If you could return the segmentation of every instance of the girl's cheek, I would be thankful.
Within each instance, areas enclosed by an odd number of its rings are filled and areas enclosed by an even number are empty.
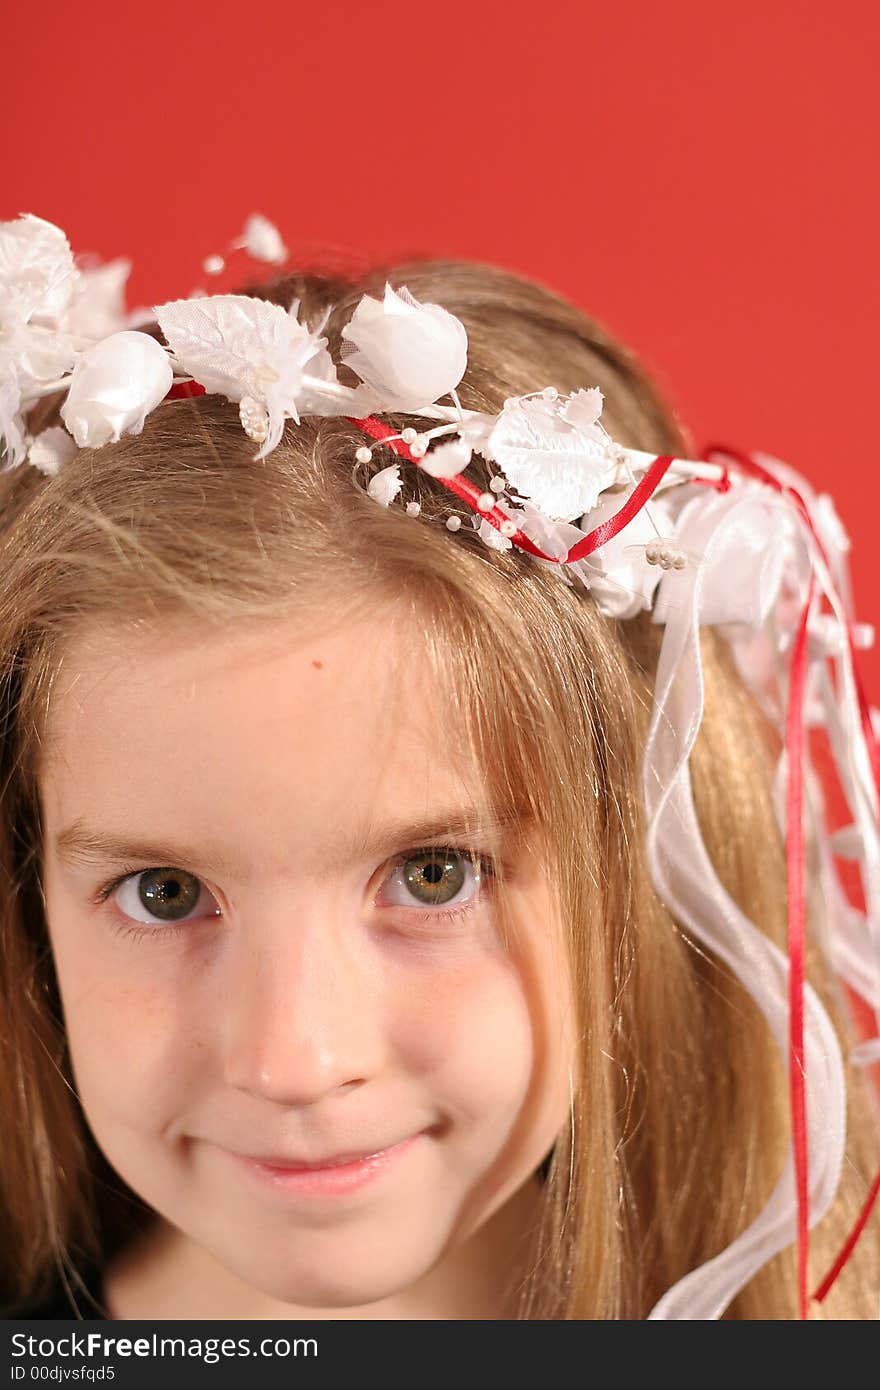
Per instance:
[[[87,1115],[105,1111],[125,1114],[166,1095],[181,1080],[181,1061],[187,1054],[188,1017],[183,979],[174,980],[169,968],[158,974],[120,951],[120,943],[90,937],[86,943],[80,924],[55,919],[52,931],[53,955],[75,1083]]]
[[[152,987],[108,986],[104,983],[73,999],[66,1018],[71,1057],[83,1101],[88,1096],[103,1097],[111,1107],[126,1109],[126,1096],[136,1105],[147,1095],[180,1084],[187,1054],[185,1010],[173,1007],[171,1000]]]
[[[494,957],[425,984],[415,1007],[411,996],[400,1004],[394,1050],[409,1070],[435,1088],[438,1100],[478,1112],[491,1111],[496,1098],[506,1105],[508,1097],[524,1092],[533,1063],[533,1043],[526,991],[511,962]]]

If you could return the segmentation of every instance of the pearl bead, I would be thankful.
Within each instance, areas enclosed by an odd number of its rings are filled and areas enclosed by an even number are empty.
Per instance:
[[[221,273],[225,266],[225,262],[223,257],[219,255],[209,255],[203,262],[203,269],[207,274],[214,275]]]
[[[369,447],[364,446],[357,448],[356,455],[357,462],[366,463],[372,460],[372,451]]]
[[[683,569],[687,563],[686,557],[682,553],[677,553],[673,560],[673,566],[678,570]]]
[[[504,520],[501,524],[499,529],[503,535],[509,538],[516,534],[518,528],[515,522],[511,520]]]
[[[265,442],[269,433],[268,414],[265,408],[261,403],[250,396],[244,396],[239,403],[239,418],[245,433],[253,440],[260,443]]]
[[[409,516],[417,516],[421,511],[420,503],[416,501],[411,501],[406,504],[406,511]]]
[[[484,492],[479,495],[477,506],[482,511],[491,511],[495,505],[495,498],[490,492]]]
[[[505,479],[501,477],[495,477],[490,480],[489,486],[492,491],[497,494],[504,491],[506,484]]]
[[[451,531],[457,531],[461,525],[461,519],[456,515],[452,515],[446,519],[446,527]]]
[[[557,389],[551,386],[546,388],[542,391],[542,398],[549,401],[553,401],[557,399],[559,394]]]
[[[420,458],[426,454],[427,450],[426,444],[422,440],[418,440],[410,445],[410,451],[413,457]]]
[[[402,432],[401,437],[403,442],[407,444],[411,444],[416,440],[417,432],[414,427],[407,427]]]

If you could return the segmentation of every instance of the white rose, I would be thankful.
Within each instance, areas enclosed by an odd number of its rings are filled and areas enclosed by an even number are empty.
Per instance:
[[[386,283],[383,302],[363,295],[341,336],[345,344],[342,360],[377,394],[386,410],[415,411],[421,406],[432,404],[455,388],[461,380],[467,365],[467,334],[460,321],[439,305],[418,303],[404,286],[398,294]]]
[[[152,336],[133,330],[123,330],[110,335],[82,353],[75,364],[66,400],[61,410],[62,420],[79,447],[99,447],[118,440],[124,432],[135,434],[142,432],[146,415],[164,399],[173,382],[173,372],[165,350]]]

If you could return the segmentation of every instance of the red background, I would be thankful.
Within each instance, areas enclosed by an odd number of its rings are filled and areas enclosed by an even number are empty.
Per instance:
[[[880,34],[876,5],[848,0],[832,5],[775,0],[607,0],[516,6],[472,0],[420,7],[391,0],[362,4],[133,4],[45,2],[7,7],[3,22],[5,139],[1,219],[32,211],[62,225],[77,252],[133,256],[129,308],[187,294],[205,281],[201,259],[238,236],[249,212],[260,211],[278,225],[294,255],[324,245],[378,257],[424,254],[471,257],[519,270],[557,289],[597,317],[642,356],[701,447],[713,439],[776,453],[833,496],[851,538],[857,619],[880,624],[875,326],[877,318],[877,98]],[[880,658],[874,649],[861,657],[869,695],[880,703]],[[240,253],[208,290],[223,291],[254,266]]]

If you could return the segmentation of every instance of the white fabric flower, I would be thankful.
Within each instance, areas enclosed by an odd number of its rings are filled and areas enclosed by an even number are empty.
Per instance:
[[[77,267],[65,233],[53,223],[25,213],[15,221],[0,223],[0,435],[5,441],[5,467],[22,463],[29,449],[23,414],[34,402],[64,380],[75,367],[78,355],[121,326],[124,312],[123,287],[132,263],[124,260],[82,269]],[[52,462],[37,450],[38,466],[52,468]]]
[[[14,426],[10,414],[28,406],[37,396],[39,387],[59,379],[72,368],[78,344],[63,322],[79,279],[67,238],[56,225],[27,213],[13,221],[0,223],[0,358],[3,362],[4,378],[13,373],[20,400],[10,407],[14,391],[7,385],[4,391],[4,438],[20,432],[20,421]]]
[[[752,628],[762,628],[772,608],[782,615],[781,592],[784,575],[803,586],[807,578],[807,552],[792,513],[782,496],[755,479],[741,479],[736,488],[722,494],[709,489],[690,499],[677,515],[674,544],[703,557],[708,533],[712,534],[712,552],[702,559],[701,622],[707,625],[742,624]],[[652,614],[654,622],[665,623],[679,601],[679,592],[690,582],[684,571],[666,571]],[[795,612],[799,599],[793,594]]]
[[[460,439],[453,439],[433,447],[419,462],[424,471],[436,478],[450,478],[458,476],[469,464],[472,453],[471,445]]]
[[[0,325],[0,348],[5,356],[13,362],[24,405],[28,406],[40,395],[40,387],[58,381],[69,373],[75,362],[77,350],[75,338],[70,334],[59,328],[34,322],[29,323],[13,320]]]
[[[527,499],[517,499],[515,506],[509,505],[502,499],[496,504],[539,549],[548,557],[547,561],[537,561],[542,564],[562,561],[576,543],[583,539],[583,532],[568,522],[551,519]]]
[[[142,431],[146,415],[164,399],[173,382],[173,372],[166,352],[155,339],[146,334],[132,330],[123,330],[104,339],[85,351],[76,362],[66,400],[60,411],[64,423],[80,447],[98,447],[119,440],[123,432],[137,434]]]
[[[349,322],[342,330],[341,360],[356,373],[381,402],[383,409],[415,412],[419,407],[432,404],[459,385],[467,365],[467,334],[460,321],[439,305],[418,302],[404,286],[397,293],[386,283],[384,299],[380,301],[366,295],[361,298]]]
[[[263,215],[256,213],[249,216],[246,222],[241,244],[253,258],[279,265],[287,258],[288,251],[277,228]]]
[[[586,433],[563,418],[557,403],[543,400],[514,398],[501,412],[488,440],[491,456],[514,486],[549,517],[571,522],[595,506],[600,493],[617,481],[618,463],[609,453],[603,437]]]
[[[70,301],[61,320],[61,326],[72,335],[79,345],[97,341],[113,333],[132,327],[125,306],[125,289],[133,263],[123,257],[111,262],[80,268]]]
[[[478,532],[479,537],[489,548],[501,551],[505,551],[512,548],[512,541],[507,537],[495,526],[484,517],[479,523]]]
[[[671,537],[674,529],[672,520],[662,500],[654,498],[639,511],[616,535],[572,566],[588,584],[602,612],[609,617],[628,619],[650,606],[655,591],[665,572],[657,565],[648,563],[645,553],[647,544],[657,539],[657,529],[665,537]],[[625,493],[607,493],[579,523],[580,536],[588,534],[619,512],[626,502]]]
[[[25,427],[21,414],[21,394],[15,370],[11,361],[0,355],[0,461],[0,471],[5,471],[18,465],[24,458],[26,451]]]
[[[71,248],[63,231],[49,221],[30,214],[22,214],[17,220],[0,223],[0,322],[7,323],[12,319],[26,324],[37,320],[44,325],[57,323],[69,305],[78,275]]]

